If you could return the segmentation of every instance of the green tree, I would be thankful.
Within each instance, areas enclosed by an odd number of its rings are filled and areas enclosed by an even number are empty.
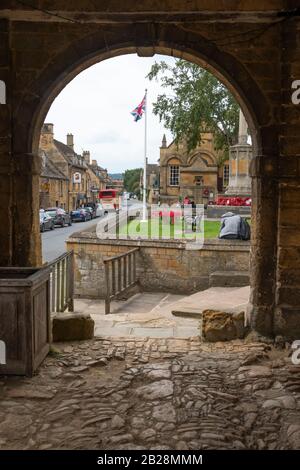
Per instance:
[[[192,63],[182,60],[176,60],[175,65],[170,65],[163,61],[154,63],[147,77],[151,80],[155,79],[160,81],[162,87],[171,90],[172,95],[165,93],[158,96],[157,100],[153,105],[153,111],[172,133],[177,143],[185,138],[189,152],[201,142],[201,133],[208,130],[214,133],[215,149],[221,151],[220,163],[228,158],[229,147],[237,141],[239,107],[232,95],[222,83],[209,72]]]
[[[124,187],[126,191],[136,193],[134,194],[139,195],[140,189],[140,175],[142,170],[141,168],[138,168],[134,169],[126,170],[124,176]]]

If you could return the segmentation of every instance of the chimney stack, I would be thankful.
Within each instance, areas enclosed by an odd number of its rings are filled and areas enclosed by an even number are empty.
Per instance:
[[[54,134],[54,125],[51,123],[44,123],[42,127],[40,138],[40,146],[43,150],[47,149],[53,144]]]
[[[97,160],[92,160],[92,166],[97,167],[95,166],[99,166],[97,164]]]
[[[83,151],[83,155],[84,161],[88,164],[90,164],[90,151]]]
[[[69,146],[73,151],[74,149],[74,138],[73,134],[69,133],[67,135],[67,146]]]

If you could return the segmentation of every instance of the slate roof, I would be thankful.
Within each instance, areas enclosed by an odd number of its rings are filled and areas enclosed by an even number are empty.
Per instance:
[[[51,161],[49,159],[46,152],[43,152],[46,156],[45,166],[42,166],[41,175],[41,177],[48,178],[65,180],[69,180],[68,179],[60,169]]]
[[[75,163],[73,159],[76,157],[82,160],[82,156],[78,155],[72,148],[65,144],[55,139],[54,140],[54,144],[57,148],[60,153],[61,153],[70,165],[82,168],[87,168],[86,164],[83,159],[83,163]]]

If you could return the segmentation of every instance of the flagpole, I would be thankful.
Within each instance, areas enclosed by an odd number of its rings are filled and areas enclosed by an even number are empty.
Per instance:
[[[146,221],[147,219],[147,203],[146,198],[147,194],[146,181],[147,157],[147,89],[145,89],[145,124],[144,145],[144,161],[143,182],[143,214],[142,221]]]

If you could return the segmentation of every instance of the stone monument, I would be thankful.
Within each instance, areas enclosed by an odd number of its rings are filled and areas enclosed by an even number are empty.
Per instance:
[[[252,146],[247,143],[248,135],[247,129],[248,127],[244,115],[240,109],[239,122],[239,132],[238,143],[230,147],[229,154],[229,183],[225,194],[229,196],[243,196],[241,197],[251,196],[251,178],[249,174],[249,167],[252,156]]]

